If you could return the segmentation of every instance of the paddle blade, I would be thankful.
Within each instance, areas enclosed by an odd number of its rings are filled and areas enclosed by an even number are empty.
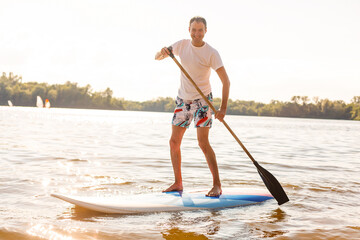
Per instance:
[[[272,195],[277,201],[279,205],[283,204],[289,201],[289,199],[286,194],[281,185],[277,180],[272,174],[262,167],[255,161],[253,162],[257,169],[264,183],[269,191]]]

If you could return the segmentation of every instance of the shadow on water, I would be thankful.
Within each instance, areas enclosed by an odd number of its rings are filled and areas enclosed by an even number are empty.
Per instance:
[[[65,211],[61,217],[58,218],[61,219],[69,219],[78,221],[91,222],[96,222],[95,218],[104,217],[111,217],[118,216],[120,217],[124,215],[114,214],[108,214],[95,211],[87,209],[78,206],[74,206],[70,208],[69,211]]]
[[[284,235],[290,231],[288,231],[279,229],[278,223],[281,223],[287,221],[288,216],[284,211],[279,208],[276,209],[271,211],[266,217],[262,218],[262,221],[258,221],[250,223],[249,225],[251,229],[250,231],[253,235],[258,236],[261,238],[273,238],[280,237]]]

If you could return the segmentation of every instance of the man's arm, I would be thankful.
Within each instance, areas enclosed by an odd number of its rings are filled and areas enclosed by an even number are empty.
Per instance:
[[[166,47],[162,48],[159,52],[157,52],[155,56],[155,60],[161,60],[169,56],[170,53],[168,49],[166,48],[168,47]]]
[[[220,120],[221,122],[224,118],[226,113],[228,100],[229,96],[230,85],[230,81],[228,76],[224,67],[221,67],[216,70],[216,71],[219,77],[222,82],[223,87],[222,90],[222,97],[221,106],[216,115],[215,114],[215,118]]]

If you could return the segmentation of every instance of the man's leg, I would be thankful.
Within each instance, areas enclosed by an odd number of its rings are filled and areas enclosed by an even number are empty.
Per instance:
[[[170,151],[172,164],[175,178],[175,183],[165,190],[163,192],[175,191],[179,191],[183,190],[182,180],[181,169],[181,152],[180,148],[183,136],[186,130],[186,128],[173,125],[172,126],[172,133],[170,141],[169,140],[170,146]]]
[[[222,192],[221,185],[217,163],[215,154],[209,142],[208,135],[209,137],[209,132],[210,128],[208,127],[198,127],[197,130],[198,143],[204,154],[206,158],[207,162],[208,165],[213,177],[213,188],[209,191],[207,195],[210,196],[217,196],[221,195]]]

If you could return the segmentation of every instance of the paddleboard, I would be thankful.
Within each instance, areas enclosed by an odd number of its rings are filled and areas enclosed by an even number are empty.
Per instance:
[[[107,197],[95,197],[73,196],[52,193],[51,196],[73,204],[80,207],[87,209],[104,213],[127,214],[172,211],[182,211],[206,209],[216,209],[236,207],[257,204],[273,198],[271,194],[266,190],[235,188],[229,188],[227,189],[223,189],[223,194],[219,197],[207,197],[206,194],[208,190],[194,190],[186,192],[173,192],[161,193],[141,194],[125,196]]]

